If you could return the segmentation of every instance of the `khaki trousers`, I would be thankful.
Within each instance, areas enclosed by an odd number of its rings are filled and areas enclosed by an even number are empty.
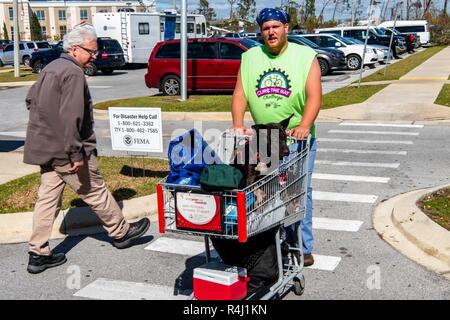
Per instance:
[[[49,168],[41,167],[41,182],[38,193],[38,199],[35,205],[33,220],[33,229],[31,238],[29,243],[30,251],[42,255],[50,255],[51,251],[48,242],[50,238],[54,222],[60,210],[62,202],[62,195],[66,184],[75,192],[79,195],[81,199],[89,205],[102,222],[103,226],[111,237],[116,239],[121,238],[126,234],[129,228],[129,224],[125,220],[123,214],[117,203],[107,188],[103,179],[99,172],[97,160],[94,154],[84,158],[84,165],[79,169],[77,173],[70,174],[66,171],[72,166],[69,164],[61,167]]]

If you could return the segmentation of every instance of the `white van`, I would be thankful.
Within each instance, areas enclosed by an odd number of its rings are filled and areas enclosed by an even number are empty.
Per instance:
[[[402,33],[417,33],[419,36],[421,46],[422,45],[426,45],[430,44],[430,34],[428,22],[425,20],[397,20],[395,24],[395,28]],[[387,27],[392,28],[394,25],[394,21],[386,21],[378,25],[378,27]]]

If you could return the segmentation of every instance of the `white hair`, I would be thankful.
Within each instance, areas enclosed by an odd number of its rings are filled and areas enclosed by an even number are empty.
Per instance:
[[[80,45],[81,47],[87,41],[93,40],[97,40],[97,36],[94,27],[88,24],[83,24],[75,27],[68,33],[64,36],[63,41],[63,50],[66,52],[70,50],[74,46]]]

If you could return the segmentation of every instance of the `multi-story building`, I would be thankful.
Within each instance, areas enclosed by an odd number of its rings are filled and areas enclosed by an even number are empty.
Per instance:
[[[40,24],[43,38],[49,40],[58,40],[76,25],[84,21],[92,24],[92,15],[97,12],[116,12],[122,10],[133,10],[137,12],[145,11],[148,1],[136,0],[117,1],[109,0],[79,0],[75,1],[53,0],[19,0],[19,24],[20,40],[31,40],[31,33],[30,29],[32,12],[35,13]],[[0,39],[4,38],[4,25],[9,38],[13,40],[13,0],[0,0]],[[153,10],[155,8],[153,3]]]

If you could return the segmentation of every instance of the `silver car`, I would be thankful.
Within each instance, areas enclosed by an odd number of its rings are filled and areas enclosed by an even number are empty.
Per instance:
[[[25,65],[29,65],[32,53],[37,51],[42,50],[50,49],[51,47],[49,43],[44,41],[37,41],[39,42],[31,41],[24,42],[19,42],[19,61]],[[2,50],[0,50],[0,67],[4,65],[14,65],[14,44],[9,44]]]

